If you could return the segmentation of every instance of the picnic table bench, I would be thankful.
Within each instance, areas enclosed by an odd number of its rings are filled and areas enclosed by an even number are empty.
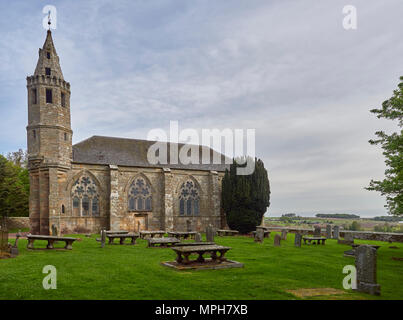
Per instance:
[[[148,247],[169,247],[175,245],[177,245],[180,241],[179,239],[172,237],[163,237],[161,238],[151,238],[147,239],[148,243]]]
[[[194,239],[197,232],[193,231],[184,232],[176,231],[171,231],[167,233],[169,236],[174,237],[180,239]]]
[[[108,237],[109,241],[108,245],[109,244],[113,244],[115,238],[116,240],[116,238],[120,239],[119,245],[123,245],[126,238],[132,239],[131,240],[131,245],[135,245],[135,242],[137,238],[139,238],[140,235],[137,233],[127,233],[123,234],[106,234],[106,237]]]
[[[239,232],[235,230],[228,230],[220,229],[222,230],[217,230],[216,232],[218,236],[230,236],[237,235]]]
[[[209,245],[215,245],[215,242],[181,242],[174,245],[177,247],[181,246],[182,247],[188,246],[192,246]]]
[[[307,244],[308,241],[308,244],[320,244],[325,245],[326,237],[313,237],[303,236],[304,244]]]
[[[34,241],[37,240],[47,240],[48,243],[46,249],[54,249],[54,245],[53,247],[54,242],[60,241],[64,241],[65,245],[64,249],[71,250],[72,250],[72,246],[73,242],[77,240],[76,238],[70,237],[48,236],[46,235],[27,235],[28,243],[27,248],[30,249],[34,249]]]
[[[179,246],[171,247],[175,252],[177,254],[176,261],[178,264],[187,265],[195,262],[202,263],[207,262],[203,256],[205,254],[210,254],[212,262],[219,263],[226,261],[225,256],[224,258],[226,252],[232,248],[219,245],[199,245],[197,246]],[[197,254],[198,258],[195,260],[189,260],[189,256],[192,254]]]
[[[159,230],[155,231],[140,231],[140,238],[143,239],[152,238],[157,237],[155,238],[160,238],[164,237],[164,236],[166,232],[163,230]]]

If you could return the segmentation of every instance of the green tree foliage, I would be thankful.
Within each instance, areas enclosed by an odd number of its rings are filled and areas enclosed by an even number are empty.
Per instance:
[[[381,181],[372,180],[366,190],[377,191],[386,197],[386,206],[390,214],[397,215],[403,215],[403,77],[399,77],[401,81],[398,86],[398,89],[394,90],[393,95],[391,98],[383,102],[382,108],[370,110],[372,113],[376,114],[378,118],[383,118],[391,120],[397,120],[401,132],[395,132],[389,135],[383,131],[379,131],[375,133],[378,139],[374,140],[369,140],[370,144],[378,144],[382,147],[386,165],[385,178]]]
[[[351,219],[359,219],[360,217],[360,216],[353,214],[344,214],[336,213],[334,214],[316,214],[315,216],[319,218],[334,218]]]
[[[237,230],[241,233],[246,233],[255,230],[256,226],[260,224],[264,214],[270,204],[270,189],[267,171],[264,167],[263,161],[259,159],[255,159],[255,171],[250,175],[236,175],[236,167],[243,167],[234,159],[233,163],[230,167],[230,171],[226,170],[222,183],[222,208],[226,214],[228,226],[232,229]]]
[[[0,155],[0,216],[28,216],[29,214],[28,210],[29,192],[29,180],[28,169],[21,167],[21,163],[17,165],[3,157],[5,156]]]

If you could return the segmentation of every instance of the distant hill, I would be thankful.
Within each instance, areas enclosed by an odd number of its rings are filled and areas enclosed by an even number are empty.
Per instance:
[[[360,216],[352,214],[342,214],[337,213],[333,214],[316,214],[315,216],[319,218],[334,218],[351,219],[360,219]]]
[[[403,218],[398,216],[377,216],[379,217],[374,217],[373,220],[378,221],[392,222],[396,222],[403,221]]]

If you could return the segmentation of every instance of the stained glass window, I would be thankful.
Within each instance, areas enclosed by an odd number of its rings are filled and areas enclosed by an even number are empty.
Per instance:
[[[152,195],[151,188],[147,181],[143,178],[139,177],[139,178],[135,179],[130,186],[128,193],[128,207],[130,211],[152,211]]]
[[[84,216],[88,216],[89,214],[89,197],[86,195],[85,194],[82,200],[82,215]]]
[[[179,198],[179,215],[186,215],[190,216],[195,215],[199,215],[200,211],[199,206],[200,201],[199,196],[199,192],[197,187],[193,181],[187,181],[181,185],[180,193]]]

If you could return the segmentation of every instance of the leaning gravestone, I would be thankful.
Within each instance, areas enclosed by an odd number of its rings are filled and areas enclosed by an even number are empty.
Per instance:
[[[207,225],[206,232],[206,241],[209,242],[214,242],[214,230],[212,226],[210,224],[208,227]]]
[[[339,233],[340,227],[338,226],[334,226],[333,229],[333,239],[339,239]]]
[[[280,246],[281,244],[281,236],[278,234],[276,234],[274,238],[274,246]]]
[[[258,228],[255,233],[255,242],[258,242],[263,243],[264,237],[264,230],[262,228]]]
[[[296,247],[301,247],[302,235],[300,233],[296,233],[295,235],[295,239],[294,244]]]
[[[314,226],[314,236],[319,236],[320,238],[321,234],[321,227],[319,226]]]
[[[281,240],[286,240],[287,236],[287,230],[282,230],[281,236]]]
[[[195,236],[195,242],[202,242],[202,238],[200,233],[196,233]]]
[[[355,262],[357,273],[357,291],[368,293],[374,295],[380,295],[380,285],[376,283],[377,255],[376,249],[370,246],[366,245],[361,245],[355,250],[356,258]]]
[[[326,224],[326,237],[327,239],[331,239],[332,237],[332,227],[329,223],[327,226]]]
[[[106,230],[102,229],[104,230],[101,230],[101,247],[104,248],[106,239]]]

